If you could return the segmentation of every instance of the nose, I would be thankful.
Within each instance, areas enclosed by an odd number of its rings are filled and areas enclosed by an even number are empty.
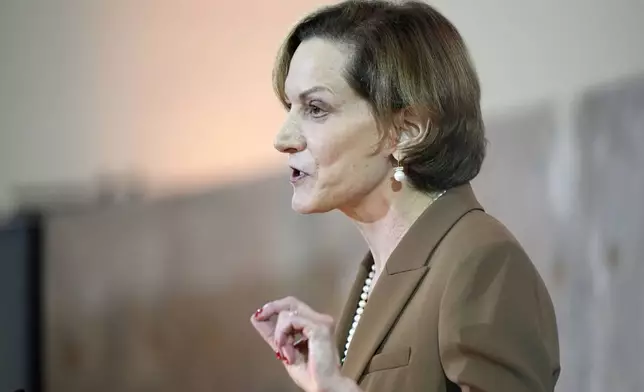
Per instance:
[[[298,123],[293,119],[289,117],[278,133],[274,141],[274,146],[279,152],[291,154],[302,151],[306,148],[306,141],[301,132]]]

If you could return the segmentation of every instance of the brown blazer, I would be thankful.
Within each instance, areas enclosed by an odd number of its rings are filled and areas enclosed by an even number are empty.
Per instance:
[[[424,212],[403,238],[390,257],[368,301],[341,371],[343,375],[356,381],[364,392],[430,392],[459,391],[457,385],[468,386],[474,391],[493,392],[540,392],[553,391],[560,371],[557,327],[553,305],[541,277],[519,244],[505,227],[483,211],[468,184],[448,191]],[[369,253],[360,268],[337,328],[338,351],[342,352],[365,279],[373,261]]]

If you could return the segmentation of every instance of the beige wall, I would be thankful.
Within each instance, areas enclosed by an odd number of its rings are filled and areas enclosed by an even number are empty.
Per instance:
[[[152,1],[8,0],[0,4],[0,211],[11,206],[18,185],[91,180],[104,173],[135,173],[144,177],[157,188],[179,189],[224,181],[261,177],[281,164],[280,157],[272,150],[271,141],[283,115],[273,96],[269,80],[273,56],[285,32],[303,13],[325,1],[295,0],[230,2],[214,1]],[[483,81],[486,112],[497,112],[543,99],[566,102],[585,86],[644,71],[644,51],[640,50],[644,27],[639,18],[644,14],[644,3],[631,1],[571,0],[519,1],[515,0],[459,1],[436,0],[432,2],[457,24],[468,41]]]
[[[347,222],[334,215],[304,219],[288,212],[288,185],[269,175],[282,166],[270,143],[283,115],[271,92],[270,73],[274,52],[287,29],[314,1],[222,3],[215,1],[146,1],[17,0],[0,2],[0,211],[11,205],[16,185],[37,183],[88,182],[101,173],[139,173],[160,190],[200,189],[196,196],[143,205],[127,204],[56,217],[51,226],[50,278],[54,281],[50,311],[61,312],[52,333],[60,333],[56,355],[67,355],[56,363],[70,373],[55,373],[62,390],[87,390],[86,385],[101,385],[109,390],[120,389],[104,380],[159,380],[156,371],[163,370],[169,380],[194,380],[186,389],[202,390],[195,384],[224,373],[232,386],[247,381],[249,390],[267,390],[240,374],[237,359],[215,373],[208,366],[221,347],[199,344],[209,336],[227,344],[248,335],[247,308],[276,295],[300,293],[329,308],[346,286],[352,264],[343,264],[365,248]],[[484,204],[507,225],[525,245],[550,287],[561,323],[563,370],[560,391],[639,390],[643,324],[641,255],[642,213],[638,203],[644,193],[644,184],[635,180],[631,168],[641,166],[642,120],[634,106],[644,101],[615,80],[644,72],[644,53],[642,49],[644,3],[626,0],[460,1],[437,0],[433,2],[453,20],[468,40],[481,75],[491,144],[489,157],[475,186]],[[230,292],[222,293],[226,283],[246,296],[232,317],[211,330],[220,320],[200,317],[209,305],[227,308]],[[287,381],[253,341],[243,340],[243,350],[251,350],[264,377],[281,387]],[[182,316],[193,321],[199,333],[188,343],[172,338],[185,333]],[[244,186],[203,193],[203,188],[254,178]],[[186,345],[202,351],[187,362],[174,354]],[[315,288],[309,287],[310,267],[325,277]],[[86,379],[65,376],[84,368]],[[151,334],[162,333],[159,341],[138,340]],[[251,288],[240,271],[251,269]],[[164,352],[150,363],[150,349]],[[248,235],[259,249],[246,248]],[[518,191],[505,192],[512,184]]]

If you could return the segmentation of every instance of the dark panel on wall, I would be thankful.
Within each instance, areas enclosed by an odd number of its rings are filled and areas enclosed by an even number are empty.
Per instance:
[[[23,216],[10,219],[0,224],[0,311],[0,323],[1,327],[0,340],[0,391],[13,391],[21,389],[28,391],[40,391],[40,308],[39,304],[40,292],[39,272],[40,262],[40,219],[35,216]]]

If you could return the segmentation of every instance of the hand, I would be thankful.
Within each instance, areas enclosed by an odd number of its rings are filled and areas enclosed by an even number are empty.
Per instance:
[[[289,375],[298,386],[308,392],[330,391],[334,386],[345,382],[340,374],[339,357],[333,338],[334,320],[330,316],[318,313],[302,302],[291,296],[283,299],[267,303],[251,317],[251,322],[262,337],[276,353],[277,358],[282,360]]]

